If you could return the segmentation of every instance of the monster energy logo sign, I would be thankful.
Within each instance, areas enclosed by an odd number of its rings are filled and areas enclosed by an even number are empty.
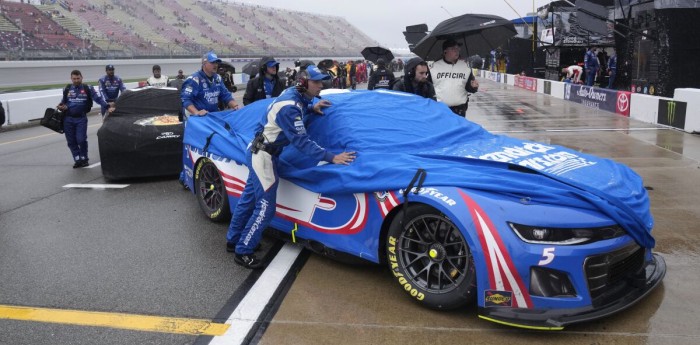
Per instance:
[[[675,119],[676,106],[676,102],[672,101],[669,101],[667,104],[667,119],[669,124],[673,124]]]
[[[666,125],[682,129],[684,129],[686,113],[687,103],[670,100],[660,100],[658,108],[658,115],[657,122],[660,124]]]

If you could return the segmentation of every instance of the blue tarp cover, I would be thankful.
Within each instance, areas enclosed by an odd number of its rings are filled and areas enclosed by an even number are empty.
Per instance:
[[[491,134],[480,126],[455,115],[443,104],[409,94],[386,91],[355,91],[324,96],[334,104],[325,110],[325,116],[314,115],[307,131],[317,143],[333,152],[357,151],[357,159],[349,166],[328,164],[323,166],[290,146],[286,147],[281,156],[280,176],[312,191],[331,194],[405,189],[420,167],[428,172],[423,186],[453,186],[488,191],[520,198],[529,198],[531,203],[566,206],[601,211],[622,226],[643,247],[654,247],[654,240],[650,233],[653,225],[648,196],[639,176],[629,168],[613,161],[578,152],[564,147],[544,144]],[[185,143],[200,148],[204,147],[207,136],[215,132],[207,151],[246,163],[244,150],[254,135],[254,130],[271,101],[263,99],[237,111],[214,112],[205,117],[191,117],[186,125]],[[513,166],[525,167],[539,173],[528,173]]]

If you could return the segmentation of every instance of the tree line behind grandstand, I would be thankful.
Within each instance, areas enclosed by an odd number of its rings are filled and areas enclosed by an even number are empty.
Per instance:
[[[379,44],[341,17],[278,9],[263,6],[229,2],[189,0],[59,0],[5,1],[0,2],[0,60],[87,59],[158,58],[179,58],[200,56],[203,51],[215,50],[222,56],[250,57],[271,54],[277,56],[354,56],[364,47]],[[308,29],[302,23],[315,23]]]

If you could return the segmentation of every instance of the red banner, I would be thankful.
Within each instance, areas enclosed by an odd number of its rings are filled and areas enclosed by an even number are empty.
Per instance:
[[[631,92],[625,91],[618,91],[616,99],[616,113],[622,115],[629,117],[630,115]]]
[[[523,76],[516,75],[515,78],[515,86],[518,87],[533,91],[537,91],[537,79],[535,78]]]

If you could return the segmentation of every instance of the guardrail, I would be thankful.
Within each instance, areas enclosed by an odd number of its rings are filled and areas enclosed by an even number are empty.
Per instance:
[[[38,91],[11,93],[13,94],[4,94],[0,99],[6,111],[6,125],[12,125],[21,124],[38,120],[42,118],[46,108],[54,108],[60,103],[62,96],[63,88],[59,89],[54,89]],[[234,74],[234,83],[238,85],[247,83],[249,76],[245,74]],[[127,89],[138,88],[138,82],[124,83]],[[92,110],[99,110],[101,105],[94,103]],[[96,91],[98,91],[97,86],[89,83]]]
[[[686,88],[675,89],[673,98],[634,93],[629,91],[615,90],[534,78],[530,77],[475,69],[475,74],[483,78],[518,87],[535,92],[578,103],[591,108],[612,112],[648,123],[670,126],[691,133],[700,133],[700,89]]]

